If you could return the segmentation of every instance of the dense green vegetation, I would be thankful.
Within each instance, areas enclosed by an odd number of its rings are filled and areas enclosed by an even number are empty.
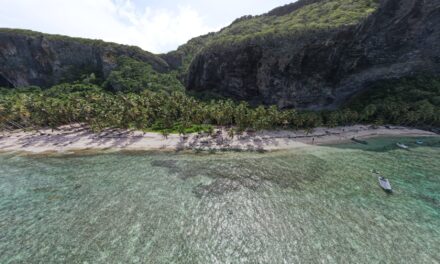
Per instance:
[[[60,35],[43,33],[30,30],[9,28],[0,28],[0,34],[4,33],[8,36],[14,35],[40,39],[40,40],[44,39],[50,42],[58,42],[58,47],[68,50],[71,46],[75,47],[76,44],[87,46],[86,49],[91,48],[97,52],[103,54],[109,59],[113,59],[122,56],[126,56],[137,59],[142,61],[149,62],[158,67],[164,68],[168,67],[167,63],[160,57],[153,54],[138,47],[134,46],[124,45],[97,39],[78,38]],[[97,70],[95,69],[88,69],[86,64],[82,69],[75,69],[72,65],[72,70],[66,73],[65,80],[68,81],[75,81],[81,74],[90,73]]]
[[[356,24],[362,19],[368,16],[377,8],[378,0],[327,0],[305,6],[293,12],[283,16],[273,16],[265,15],[239,20],[221,31],[211,41],[218,42],[230,43],[235,41],[239,42],[251,38],[262,37],[270,35],[277,35],[294,34],[298,32],[310,30],[335,28],[340,26]]]
[[[150,57],[155,56],[149,52],[145,51],[140,48],[135,46],[123,45],[111,42],[107,42],[99,39],[92,39],[73,37],[55,34],[48,34],[30,30],[23,29],[9,28],[0,28],[0,33],[4,33],[22,35],[32,37],[43,37],[48,40],[55,41],[59,41],[74,42],[91,46],[106,48],[118,49],[132,52],[133,53],[141,54],[145,56]]]
[[[440,126],[440,78],[436,78],[427,76],[420,76],[416,78],[405,78],[398,80],[385,81],[374,85],[365,93],[355,98],[347,107],[356,111],[362,115],[366,122],[373,123],[386,123],[417,126]]]
[[[45,90],[38,87],[31,87],[16,89],[0,89],[0,124],[3,129],[53,127],[76,122],[86,123],[96,130],[113,127],[185,133],[205,130],[210,131],[214,125],[233,127],[237,131],[281,128],[300,129],[311,129],[318,126],[333,126],[360,123],[440,127],[440,79],[432,77],[421,77],[396,80],[377,83],[365,93],[355,98],[340,110],[319,112],[302,112],[294,110],[280,110],[275,107],[251,107],[245,102],[235,102],[231,100],[215,99],[210,95],[204,96],[212,100],[198,100],[187,93],[177,76],[187,70],[194,56],[203,49],[220,45],[232,45],[243,42],[296,34],[313,30],[329,29],[357,23],[377,9],[378,0],[323,0],[281,15],[265,15],[238,19],[233,24],[217,33],[213,33],[191,40],[173,53],[183,59],[183,65],[180,73],[174,72],[162,73],[155,71],[149,63],[124,56],[118,56],[117,66],[106,78],[96,75],[87,69],[66,79],[66,83]],[[75,41],[91,45],[128,49],[148,55],[153,55],[136,48],[98,41],[53,35],[44,35],[47,39]],[[0,29],[3,32],[41,36],[39,32],[9,29]],[[199,93],[197,98],[204,98]]]
[[[304,32],[323,29],[330,29],[342,26],[356,24],[369,15],[378,7],[378,0],[324,0],[316,3],[306,5],[290,13],[283,15],[271,15],[267,14],[258,16],[246,16],[235,21],[229,26],[216,33],[212,33],[192,39],[187,43],[179,47],[178,50],[169,53],[180,58],[182,62],[180,69],[180,74],[185,74],[194,57],[203,49],[217,46],[232,45],[248,41],[256,41],[263,39],[293,36],[301,32]],[[137,47],[124,45],[96,40],[80,38],[74,38],[60,35],[46,34],[29,30],[0,28],[0,32],[24,35],[35,37],[44,36],[47,40],[75,42],[92,46],[122,50],[152,58],[154,55]]]
[[[115,92],[139,92],[146,89],[153,91],[167,91],[169,92],[179,90],[184,92],[184,87],[181,82],[177,78],[177,72],[163,73],[159,73],[153,70],[153,68],[149,64],[126,57],[123,56],[118,59],[118,65],[116,69],[111,72],[104,84],[104,87],[109,90]]]
[[[181,58],[182,65],[181,65],[179,69],[181,72],[181,74],[185,74],[188,70],[191,63],[193,59],[197,54],[199,52],[206,46],[209,41],[216,33],[209,33],[209,34],[197,37],[192,39],[185,44],[180,46],[176,51],[173,51],[169,53],[173,56]]]
[[[229,26],[216,33],[213,33],[196,38],[181,46],[176,52],[182,56],[183,64],[182,69],[184,73],[187,70],[192,60],[196,54],[205,48],[209,48],[218,46],[233,45],[249,41],[257,42],[261,39],[278,38],[283,37],[294,36],[300,33],[317,30],[324,30],[357,24],[376,10],[379,2],[378,0],[324,0],[322,1],[304,6],[290,13],[278,16],[276,15],[246,16],[235,21]]]
[[[236,103],[230,100],[215,100],[208,102],[200,101],[180,91],[167,92],[163,91],[157,92],[146,89],[140,92],[113,93],[93,84],[63,84],[44,90],[34,87],[23,89],[0,89],[0,123],[4,128],[23,127],[31,128],[52,127],[77,122],[88,123],[95,131],[111,127],[161,131],[167,133],[174,132],[185,133],[211,129],[210,125],[233,126],[236,131],[282,128],[298,129],[300,128],[311,129],[317,126],[331,126],[361,123],[388,124],[420,126],[440,126],[440,79],[424,77],[391,81],[378,84],[367,93],[355,98],[352,103],[340,110],[327,112],[299,112],[295,110],[278,110],[275,106],[251,108],[246,102]]]
[[[0,95],[0,123],[8,125],[18,124],[25,127],[56,127],[63,124],[82,122],[89,124],[93,129],[100,130],[108,127],[131,128],[150,130],[187,132],[195,127],[207,128],[209,124],[226,126],[237,125],[240,131],[252,126],[258,129],[269,128],[278,124],[284,124],[284,119],[292,119],[297,114],[294,110],[279,112],[275,107],[251,109],[245,102],[237,104],[229,100],[223,101],[201,102],[180,92],[174,92],[170,93],[145,90],[139,93],[110,93],[95,85],[75,84],[65,84],[53,87],[47,90],[42,90],[38,88],[32,88],[13,90],[1,90]]]

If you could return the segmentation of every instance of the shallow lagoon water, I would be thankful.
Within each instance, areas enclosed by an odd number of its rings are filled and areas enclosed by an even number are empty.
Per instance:
[[[176,154],[147,152],[35,156],[0,154],[0,263],[440,263],[440,138],[425,139],[425,146],[417,146],[414,139],[381,138],[368,140],[370,145],[350,144],[314,147],[269,153]],[[377,169],[390,180],[396,192],[389,196],[379,188],[377,180],[371,173],[371,169]],[[410,152],[395,147],[396,141],[403,141],[411,146]]]

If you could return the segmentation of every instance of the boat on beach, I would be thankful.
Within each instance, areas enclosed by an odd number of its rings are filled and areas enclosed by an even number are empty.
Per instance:
[[[402,143],[396,143],[396,146],[402,149],[408,150],[410,148],[408,146]]]

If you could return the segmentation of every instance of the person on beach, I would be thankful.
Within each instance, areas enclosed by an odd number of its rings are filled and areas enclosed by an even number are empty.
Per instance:
[[[315,140],[314,136],[312,139],[312,144],[314,144]]]

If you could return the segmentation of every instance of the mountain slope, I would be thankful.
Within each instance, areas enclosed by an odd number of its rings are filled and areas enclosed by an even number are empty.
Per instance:
[[[301,33],[305,31],[311,31],[321,29],[327,29],[356,24],[369,15],[377,8],[378,0],[363,0],[359,1],[353,0],[302,0],[275,9],[265,14],[257,16],[244,16],[235,20],[230,26],[224,28],[218,32],[209,34],[192,39],[187,43],[179,47],[177,50],[161,56],[168,61],[175,67],[182,67],[185,72],[197,53],[209,47],[227,46],[236,45],[245,42],[257,42],[269,38],[287,38]]]
[[[364,19],[360,14],[369,15],[374,9],[374,2],[365,0],[357,1],[343,0],[337,1],[324,0],[320,1],[300,1],[294,5],[283,7],[261,17],[240,20],[228,28],[213,36],[192,61],[187,78],[187,88],[191,91],[212,93],[241,100],[270,105],[275,104],[282,108],[312,109],[316,110],[334,108],[342,105],[353,96],[363,91],[376,82],[383,80],[425,74],[440,75],[440,2],[432,0],[381,0],[376,12]],[[220,36],[248,24],[259,24],[256,32],[249,31],[248,26],[241,30],[246,33],[237,38],[234,34],[228,33],[224,43]],[[289,21],[267,31],[265,25],[258,22],[268,20],[277,25],[274,21]],[[352,9],[343,7],[355,4],[367,7],[362,11],[357,10],[353,16]],[[298,13],[317,18],[302,24],[295,19],[304,17]]]
[[[168,64],[158,56],[142,50],[140,48],[122,45],[95,40],[68,37],[64,36],[45,34],[28,30],[8,29],[0,29],[0,87],[19,87],[31,85],[35,85],[43,87],[47,87],[64,82],[72,82],[82,79],[84,75],[94,74],[99,78],[103,80],[107,78],[113,69],[118,66],[118,59],[121,57],[128,57],[147,64],[151,66],[155,71],[164,72],[169,70]]]
[[[173,91],[182,89],[182,85],[177,81],[178,77],[184,82],[188,91],[195,94],[205,94],[247,101],[253,104],[276,105],[281,108],[291,108],[311,110],[333,109],[345,105],[352,97],[365,91],[375,84],[384,80],[423,75],[440,76],[440,2],[435,0],[300,0],[294,3],[280,7],[260,16],[246,16],[238,19],[229,26],[216,33],[212,33],[193,39],[176,50],[167,54],[155,55],[137,48],[100,41],[65,37],[23,30],[0,29],[0,87],[19,87],[33,85],[48,87],[65,82],[90,81],[90,74],[97,78],[95,83],[111,91],[121,91],[138,92],[144,89]]]

